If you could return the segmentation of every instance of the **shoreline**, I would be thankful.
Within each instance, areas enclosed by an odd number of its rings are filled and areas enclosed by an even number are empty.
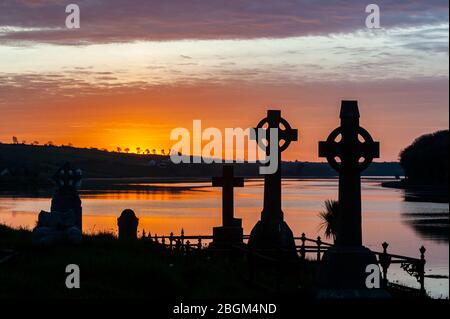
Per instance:
[[[400,179],[395,181],[386,181],[381,183],[381,186],[386,188],[399,189],[404,190],[405,194],[405,198],[410,201],[423,201],[428,202],[449,203],[449,186],[441,184],[412,184],[406,183]]]
[[[105,178],[88,178],[84,179],[79,190],[80,193],[103,191],[157,191],[165,188],[169,188],[173,191],[191,189],[197,189],[207,187],[212,185],[199,185],[206,183],[211,183],[211,177],[171,177],[129,177],[113,178],[109,177]],[[31,189],[0,189],[0,196],[5,195],[25,195],[37,196],[45,194],[49,195],[53,194],[54,186],[53,185],[46,187],[38,187]],[[321,180],[337,180],[339,176],[284,176],[283,181]],[[394,176],[361,176],[362,180],[381,182],[394,179]],[[242,176],[247,182],[254,181],[263,182],[265,177],[253,176]],[[178,184],[194,184],[192,185],[176,185]]]

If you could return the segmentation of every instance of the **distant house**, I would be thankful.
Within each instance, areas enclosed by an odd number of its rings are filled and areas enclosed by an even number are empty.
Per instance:
[[[166,168],[168,167],[168,163],[166,161],[162,161],[158,163],[158,167],[161,168]]]
[[[9,169],[7,168],[4,169],[0,171],[0,176],[11,176],[11,173]]]

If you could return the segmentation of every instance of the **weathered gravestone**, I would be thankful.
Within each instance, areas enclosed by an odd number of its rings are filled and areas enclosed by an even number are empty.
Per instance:
[[[81,201],[77,189],[81,185],[82,170],[76,169],[67,163],[61,167],[53,177],[58,188],[52,198],[51,211],[49,212],[41,211],[38,217],[38,222],[33,231],[33,235],[32,239],[34,244],[39,245],[48,245],[66,242],[72,242],[76,243],[82,240],[82,212]]]
[[[68,162],[63,167],[59,169],[53,178],[58,187],[56,192],[52,198],[51,207],[51,211],[61,212],[72,211],[75,219],[75,226],[82,230],[82,210],[81,201],[77,189],[81,184],[81,179],[82,175],[81,170],[73,168]]]
[[[278,166],[275,173],[264,175],[264,205],[260,220],[254,227],[251,232],[249,240],[249,248],[254,249],[263,249],[267,251],[273,251],[272,255],[291,257],[296,257],[295,243],[292,231],[284,220],[284,214],[282,210],[281,195],[282,190],[281,183],[281,153],[286,150],[292,141],[297,141],[298,137],[298,131],[291,128],[290,124],[281,116],[281,111],[277,110],[269,110],[266,118],[260,121],[255,130],[257,143],[263,148],[264,140],[267,139],[266,150],[266,155],[270,156],[271,129],[277,129],[278,133],[278,139],[274,142],[279,144],[276,155]],[[263,128],[265,130],[265,134],[260,133]]]
[[[366,268],[368,264],[378,264],[375,255],[367,248],[362,245],[361,194],[361,179],[360,174],[372,163],[373,159],[379,157],[379,143],[374,141],[369,133],[358,124],[360,116],[357,101],[342,101],[340,116],[341,120],[341,126],[332,131],[327,140],[319,143],[319,156],[326,158],[331,167],[339,173],[339,207],[335,246],[329,249],[323,256],[321,269],[319,273],[319,281],[322,286],[332,288],[366,288],[365,282],[367,277]]]
[[[223,165],[223,177],[214,177],[212,180],[213,187],[222,187],[222,227],[213,227],[213,242],[211,243],[211,247],[216,248],[229,248],[233,245],[242,243],[243,239],[243,235],[242,220],[240,219],[234,218],[234,187],[244,187],[244,179],[234,177],[234,167],[231,165]]]
[[[137,239],[137,230],[139,222],[139,220],[136,216],[133,210],[129,209],[127,209],[123,211],[118,219],[118,236],[120,240],[132,240]]]

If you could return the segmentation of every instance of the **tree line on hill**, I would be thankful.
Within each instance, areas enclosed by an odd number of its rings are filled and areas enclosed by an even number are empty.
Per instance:
[[[429,134],[423,135],[418,138],[410,145],[403,150],[400,154],[400,163],[405,172],[406,182],[410,184],[448,184],[449,180],[449,130],[444,130]]]

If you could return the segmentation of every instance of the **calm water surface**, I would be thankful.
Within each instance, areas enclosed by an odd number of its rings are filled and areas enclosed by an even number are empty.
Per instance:
[[[426,246],[427,274],[444,278],[426,278],[426,288],[433,297],[448,297],[449,293],[449,207],[448,203],[410,202],[405,200],[404,190],[381,188],[379,180],[364,180],[362,185],[363,197],[363,235],[365,245],[374,250],[381,251],[381,244],[385,241],[389,243],[389,252],[418,258],[420,245]],[[117,217],[124,208],[132,208],[140,219],[139,230],[161,235],[173,232],[177,235],[183,227],[186,235],[210,234],[213,226],[221,225],[221,190],[210,187],[210,183],[176,183],[174,184],[152,184],[152,191],[100,192],[82,192],[84,231],[90,233],[102,231],[116,232]],[[304,232],[311,238],[323,235],[319,229],[320,220],[317,213],[323,209],[324,200],[337,198],[337,180],[333,179],[314,180],[288,180],[283,182],[283,208],[286,220],[297,236]],[[50,198],[39,198],[0,196],[0,222],[16,227],[20,226],[31,228],[35,225],[38,211],[50,209]],[[244,232],[248,234],[259,218],[262,206],[263,186],[262,180],[247,181],[245,188],[236,189],[235,216],[243,219]],[[398,268],[391,265],[390,278],[411,286],[417,287],[417,281]]]

